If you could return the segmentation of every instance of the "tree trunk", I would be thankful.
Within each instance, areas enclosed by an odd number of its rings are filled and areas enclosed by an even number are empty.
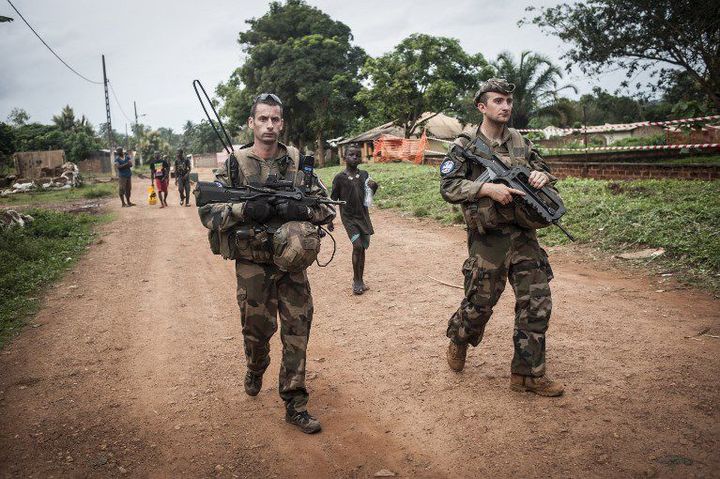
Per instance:
[[[316,166],[321,167],[325,166],[325,152],[323,134],[322,130],[318,130],[316,140],[315,161]]]

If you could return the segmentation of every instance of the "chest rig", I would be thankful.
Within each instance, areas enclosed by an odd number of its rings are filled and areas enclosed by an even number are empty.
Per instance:
[[[503,143],[495,142],[489,143],[478,133],[477,139],[483,143],[509,167],[519,165],[526,166],[530,166],[527,158],[529,151],[527,145],[521,135],[514,129],[508,129],[511,138]],[[474,180],[482,174],[484,170],[482,166],[474,164],[468,170],[468,174],[467,179]],[[486,159],[490,159],[490,155],[481,148],[477,148],[473,146],[472,149],[473,154],[480,156]],[[470,137],[466,137],[468,141],[471,141]]]

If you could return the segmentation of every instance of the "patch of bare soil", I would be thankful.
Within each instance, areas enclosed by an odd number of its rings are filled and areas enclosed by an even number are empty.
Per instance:
[[[272,362],[259,397],[251,398],[243,392],[244,361],[233,264],[211,254],[195,208],[178,207],[177,192],[170,193],[168,210],[144,205],[122,209],[111,203],[120,219],[104,227],[101,239],[63,280],[49,289],[35,322],[0,352],[0,477],[371,477],[384,468],[402,477],[718,477],[720,469],[717,372],[720,368],[719,303],[701,292],[657,287],[656,279],[619,269],[576,248],[552,249],[554,311],[548,338],[548,373],[567,384],[562,398],[543,398],[509,390],[509,366],[512,355],[513,297],[508,287],[479,347],[470,351],[465,372],[453,373],[445,364],[445,323],[459,303],[463,292],[432,279],[462,285],[460,267],[466,253],[464,230],[373,210],[376,233],[367,255],[366,280],[371,289],[363,296],[351,295],[350,245],[341,227],[337,229],[338,253],[329,268],[310,268],[316,314],[308,354],[309,409],[323,421],[323,433],[308,437],[285,423],[277,388],[280,342],[273,337]],[[328,257],[330,244],[327,240],[320,255]]]

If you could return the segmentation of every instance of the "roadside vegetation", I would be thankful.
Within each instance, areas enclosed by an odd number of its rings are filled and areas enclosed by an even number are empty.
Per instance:
[[[94,199],[114,196],[117,191],[117,184],[113,183],[100,183],[102,184],[84,185],[80,187],[62,190],[40,190],[31,192],[14,194],[6,197],[0,197],[0,207],[8,206],[29,206],[44,205],[86,199]]]
[[[714,291],[720,291],[720,182],[672,180],[608,181],[570,178],[559,182],[558,186],[568,210],[562,221],[581,244],[587,244],[614,254],[646,248],[664,248],[665,254],[651,261],[652,266],[676,273],[676,277],[699,284]],[[439,194],[439,179],[437,168],[399,163],[362,165],[381,186],[373,202],[380,208],[393,208],[411,216],[431,218],[445,224],[458,224],[463,222],[459,208],[444,202]],[[559,229],[552,227],[538,231],[543,244],[551,246],[571,243]],[[329,188],[334,176],[343,167],[332,167],[317,170]]]
[[[58,278],[72,266],[88,245],[94,240],[93,226],[111,219],[110,215],[72,214],[47,210],[33,209],[25,212],[33,217],[34,221],[22,228],[16,227],[0,230],[0,348],[9,337],[17,333],[29,316],[37,311],[43,288]]]

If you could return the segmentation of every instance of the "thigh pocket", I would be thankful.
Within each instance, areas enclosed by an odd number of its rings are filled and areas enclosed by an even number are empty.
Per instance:
[[[498,274],[497,270],[489,268],[480,258],[474,256],[467,259],[464,263],[462,268],[464,279],[465,295],[467,299],[476,304],[484,304],[493,301],[494,291],[494,279]]]

